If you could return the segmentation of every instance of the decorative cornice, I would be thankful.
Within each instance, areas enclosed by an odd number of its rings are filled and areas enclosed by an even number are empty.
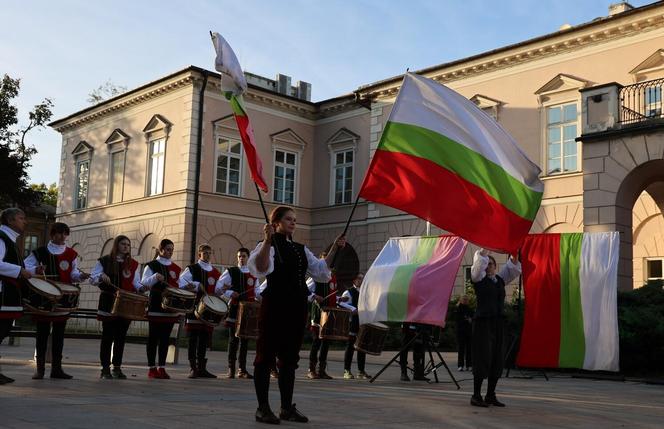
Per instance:
[[[664,14],[661,13],[662,5],[658,7],[645,7],[641,14],[637,13],[623,14],[571,28],[545,36],[450,63],[432,67],[414,72],[442,83],[447,83],[478,76],[569,52],[590,46],[596,45],[650,31],[664,27]],[[394,97],[401,86],[401,75],[390,79],[362,87],[356,92],[364,99],[384,99]]]
[[[112,103],[102,103],[98,109],[94,109],[88,112],[84,111],[84,114],[76,114],[69,117],[50,124],[55,130],[62,133],[77,127],[84,125],[107,115],[121,111],[177,90],[181,88],[192,84],[194,76],[188,75],[172,81],[163,83],[147,91],[138,93],[131,93],[124,97],[119,97]]]

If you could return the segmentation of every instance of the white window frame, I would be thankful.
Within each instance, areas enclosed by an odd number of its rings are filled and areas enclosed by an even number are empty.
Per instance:
[[[646,281],[651,280],[655,280],[664,279],[664,258],[660,258],[654,257],[652,258],[646,258],[645,261],[644,271],[645,273]],[[651,261],[659,261],[662,265],[662,277],[651,277],[650,274],[648,264]]]
[[[230,137],[222,133],[215,133],[214,141],[215,143],[214,171],[213,192],[220,195],[236,196],[240,197],[243,195],[244,169],[244,149],[241,141],[236,138]],[[238,192],[237,194],[229,193],[228,190],[229,186],[228,177],[230,170],[227,166],[226,189],[225,193],[217,190],[218,176],[218,164],[220,155],[227,155],[227,162],[230,163],[229,157],[237,158],[239,162]],[[219,141],[222,139],[231,142],[235,142],[239,143],[240,150],[239,154],[231,152],[222,152],[219,148]]]
[[[299,170],[301,154],[297,151],[279,146],[275,146],[273,149],[273,178],[272,182],[273,186],[272,193],[272,201],[276,203],[293,205],[297,205],[298,201],[298,194],[299,188],[298,184],[299,178]],[[276,172],[277,167],[294,169],[293,190],[293,201],[289,202],[284,199],[280,200],[275,199],[275,193],[277,189],[276,182],[277,179]],[[289,154],[294,155],[294,164],[287,164],[285,161]],[[277,152],[284,152],[284,162],[277,162]],[[283,189],[285,189],[284,185]]]
[[[39,247],[39,236],[32,234],[26,234],[23,240],[23,259],[27,258],[33,251]],[[30,239],[30,243],[28,243],[28,239]]]
[[[124,193],[125,174],[126,162],[126,157],[127,153],[126,150],[116,150],[109,153],[109,169],[108,190],[107,203],[110,204],[118,203],[123,201]],[[113,157],[119,154],[122,154],[122,165],[120,173],[121,175],[119,186],[119,196],[113,195],[113,183],[116,178],[113,163]]]
[[[644,88],[644,113],[647,118],[657,118],[662,116],[662,91],[663,89],[661,85],[657,85]],[[655,101],[648,102],[651,94],[655,94],[657,96]]]
[[[166,160],[166,144],[167,140],[166,137],[152,138],[148,143],[148,157],[147,180],[147,196],[152,196],[162,194],[164,193],[165,172]],[[163,150],[158,154],[162,154],[158,158],[160,159],[162,164],[160,173],[158,165],[156,173],[159,177],[159,182],[155,184],[157,189],[153,190],[153,182],[155,175],[153,174],[155,157],[153,149],[155,143],[158,142],[163,143]]]
[[[331,192],[330,205],[340,205],[352,203],[355,196],[356,168],[355,170],[356,155],[355,146],[347,146],[345,147],[335,148],[331,153],[332,156],[331,161],[331,174],[330,178],[331,182]],[[336,202],[336,196],[337,192],[336,187],[336,173],[339,168],[343,168],[344,183],[342,193],[342,202]],[[352,174],[350,192],[350,197],[348,201],[343,200],[347,191],[345,188],[345,169],[350,165]],[[345,162],[345,158],[343,164],[337,164],[337,154],[344,154],[344,158],[347,152],[352,153],[352,161],[349,163]]]
[[[575,140],[579,135],[581,128],[581,107],[578,98],[573,100],[561,101],[549,103],[543,105],[543,134],[544,150],[543,154],[544,176],[555,176],[578,173],[582,171],[582,165],[581,142],[575,141],[576,147],[576,170],[562,171],[564,168],[564,161],[565,157],[564,150],[564,126],[572,124],[572,121],[568,122],[562,122],[557,125],[560,129],[561,135],[561,150],[560,165],[561,171],[553,173],[549,172],[549,125],[548,118],[550,109],[560,107],[564,112],[564,106],[575,104],[576,110],[576,120],[573,122],[576,127],[576,133]]]
[[[75,182],[74,205],[74,209],[79,210],[84,209],[88,207],[89,198],[90,178],[90,170],[91,160],[88,158],[85,159],[77,160],[75,166]],[[81,204],[79,199],[80,185],[81,182],[80,177],[80,166],[83,164],[87,164],[87,173],[85,194],[84,198],[85,200],[83,204]]]

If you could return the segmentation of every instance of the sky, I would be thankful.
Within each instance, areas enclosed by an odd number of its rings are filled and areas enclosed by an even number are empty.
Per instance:
[[[281,73],[312,84],[312,102],[347,94],[362,85],[402,74],[408,67],[412,71],[481,53],[556,31],[564,24],[578,25],[608,14],[608,6],[618,0],[325,0],[218,0],[160,1],[152,0],[78,1],[70,0],[0,0],[0,73],[21,79],[21,91],[17,103],[21,124],[26,124],[28,111],[47,96],[55,102],[53,119],[62,118],[89,106],[87,99],[90,92],[108,80],[131,89],[191,65],[213,70],[214,54],[208,30],[221,33],[234,49],[245,71],[272,78]],[[38,149],[29,172],[32,182],[50,184],[58,180],[61,139],[60,133],[48,128],[29,133],[28,141]],[[633,0],[629,3],[636,7],[654,2],[650,0]]]

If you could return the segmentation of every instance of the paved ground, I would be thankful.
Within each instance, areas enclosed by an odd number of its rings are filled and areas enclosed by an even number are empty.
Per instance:
[[[336,351],[331,353],[330,371],[337,379],[329,381],[304,379],[304,366],[299,370],[295,393],[295,403],[311,420],[310,424],[282,423],[286,427],[468,428],[621,428],[664,428],[664,391],[662,387],[628,382],[594,381],[564,377],[524,379],[501,379],[497,396],[509,405],[503,409],[494,408],[484,409],[468,406],[472,383],[468,373],[453,371],[463,388],[458,391],[446,373],[441,374],[441,384],[418,382],[405,383],[398,381],[398,368],[394,365],[374,383],[356,380],[342,381],[342,352]],[[30,360],[34,344],[34,339],[22,339],[20,347],[0,346],[4,373],[17,379],[15,383],[0,387],[0,428],[216,428],[267,427],[252,420],[256,405],[252,382],[247,380],[189,380],[187,366],[183,363],[168,367],[173,380],[147,380],[144,363],[144,345],[127,345],[125,371],[130,377],[127,381],[100,380],[97,362],[98,342],[94,340],[65,340],[65,367],[76,379],[69,381],[44,379],[37,382],[30,379],[34,369]],[[226,353],[210,352],[210,369],[220,375],[225,369]],[[368,371],[374,374],[392,354],[384,353],[382,357],[368,357]],[[271,385],[272,408],[278,408],[278,390],[274,380]],[[446,361],[454,363],[453,355],[445,354]]]

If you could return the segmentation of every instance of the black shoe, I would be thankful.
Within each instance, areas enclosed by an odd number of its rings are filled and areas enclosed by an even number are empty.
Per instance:
[[[403,372],[401,374],[400,381],[404,381],[409,382],[411,381],[407,373]]]
[[[288,409],[282,408],[279,415],[280,419],[290,421],[304,423],[308,422],[308,418],[300,412],[296,408],[295,404],[291,404],[293,405]]]
[[[263,409],[259,407],[256,411],[255,416],[255,421],[270,424],[280,424],[280,419],[274,414],[270,408]]]
[[[44,372],[45,372],[43,368],[38,368],[35,372],[32,377],[33,380],[40,380],[44,378]]]
[[[113,377],[111,373],[110,368],[102,368],[100,376],[101,379],[113,379]]]
[[[57,365],[51,367],[51,369],[50,378],[55,379],[71,379],[74,377],[64,372],[61,366]]]
[[[0,373],[0,385],[2,385],[14,382],[15,381],[14,379],[4,375]]]
[[[491,405],[498,407],[505,407],[505,404],[498,401],[495,395],[495,394],[491,395],[486,395],[484,401],[486,404]]]
[[[418,381],[429,381],[429,378],[428,378],[423,375],[415,375],[413,378],[413,380]]]
[[[120,379],[122,380],[127,379],[126,375],[122,372],[120,368],[113,368],[112,373],[112,378],[115,379]]]
[[[479,407],[485,407],[485,408],[489,406],[483,399],[481,396],[477,396],[473,395],[471,398],[470,403],[471,405]]]

